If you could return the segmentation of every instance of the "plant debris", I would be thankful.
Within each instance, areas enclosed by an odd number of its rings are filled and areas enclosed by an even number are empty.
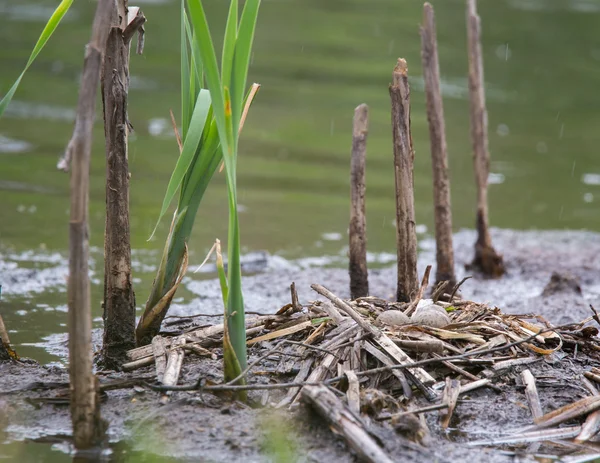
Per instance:
[[[202,377],[189,384],[176,384],[164,377],[165,352],[168,364],[191,362],[190,355],[222,358],[223,324],[195,328],[176,335],[166,334],[156,336],[152,344],[129,351],[125,371],[156,364],[156,382],[144,384],[156,391],[197,391],[201,393],[227,394],[242,390],[263,391],[263,403],[276,408],[297,408],[302,400],[312,404],[347,442],[352,449],[364,444],[370,457],[363,455],[368,461],[377,461],[386,449],[373,447],[377,441],[368,440],[369,422],[385,423],[416,443],[431,432],[421,416],[436,412],[441,430],[452,428],[453,414],[461,405],[461,398],[477,388],[487,388],[502,392],[506,386],[503,376],[514,373],[515,368],[523,368],[521,383],[531,411],[531,426],[525,429],[509,430],[491,439],[481,440],[472,435],[466,439],[469,444],[493,446],[549,441],[582,445],[600,430],[600,404],[592,382],[600,380],[600,372],[595,368],[585,372],[588,396],[572,400],[554,411],[542,409],[537,385],[543,387],[552,382],[548,377],[536,378],[528,366],[543,362],[559,362],[571,352],[597,357],[600,347],[597,328],[587,324],[594,320],[594,314],[579,323],[555,326],[537,314],[505,314],[499,308],[459,298],[446,293],[440,295],[436,303],[428,299],[414,300],[409,303],[390,302],[376,297],[363,297],[344,301],[319,284],[311,287],[323,298],[301,306],[293,289],[293,303],[284,306],[275,314],[250,317],[246,320],[247,340],[252,360],[240,376],[246,377],[247,385],[236,384],[239,378],[220,384]],[[438,312],[449,321],[441,325],[437,319],[430,323],[404,314],[414,308],[414,314],[428,310]],[[388,313],[402,323],[386,323]],[[578,426],[561,427],[562,423],[574,423]],[[358,423],[365,428],[356,435]],[[411,430],[403,429],[414,420]],[[177,356],[177,362],[170,362],[172,356]]]

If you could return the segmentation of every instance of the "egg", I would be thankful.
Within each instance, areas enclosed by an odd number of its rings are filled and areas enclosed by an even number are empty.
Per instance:
[[[411,320],[412,323],[437,328],[443,327],[451,323],[451,320],[444,308],[435,304],[429,304],[429,305],[421,307],[412,315]]]
[[[397,310],[390,310],[382,312],[377,318],[376,321],[376,325],[381,326],[381,325],[396,326],[405,325],[411,323],[409,317],[401,311]]]

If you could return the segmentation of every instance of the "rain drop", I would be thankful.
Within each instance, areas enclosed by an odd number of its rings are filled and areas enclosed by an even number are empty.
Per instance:
[[[545,142],[544,142],[541,141],[537,143],[536,148],[537,152],[541,154],[545,154],[548,152],[548,148]]]
[[[509,135],[510,131],[508,125],[504,124],[499,124],[496,131],[499,136],[504,137]]]

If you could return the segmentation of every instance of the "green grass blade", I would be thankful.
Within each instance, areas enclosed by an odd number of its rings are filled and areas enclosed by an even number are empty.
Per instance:
[[[228,285],[221,252],[220,242],[217,238],[216,243],[216,263],[225,310],[224,319],[224,327],[223,346],[224,374],[225,380],[229,381],[237,377],[241,374],[242,370],[235,348],[233,347],[229,333],[229,325],[230,320],[228,314],[227,306],[228,294]],[[247,397],[244,390],[238,397],[239,400],[245,401]],[[245,384],[245,379],[242,378],[237,384]],[[244,331],[245,334],[245,326]]]
[[[216,125],[213,121],[210,127],[204,130],[210,135],[202,142],[200,149],[188,171],[188,175],[185,182],[182,186],[182,193],[180,201],[181,206],[189,204],[193,196],[199,194],[203,195],[207,188],[209,183],[220,163],[222,159],[219,140]]]
[[[226,26],[222,53],[221,70],[221,82],[224,87],[229,87],[232,77],[232,72],[234,57],[236,46],[238,22],[238,0],[230,0],[230,7]]]
[[[150,238],[153,236],[161,219],[166,212],[178,189],[182,183],[189,169],[202,137],[211,102],[210,93],[206,90],[201,90],[195,106],[188,133],[184,141],[183,149],[180,155],[168,185],[157,224]]]
[[[236,151],[231,149],[231,148],[235,146],[235,139],[237,139],[237,132],[233,131],[232,113],[230,93],[228,87],[224,87],[223,92],[225,113],[225,131],[226,141],[230,148],[229,153],[223,153],[226,168],[228,177],[235,176]]]
[[[192,54],[192,65],[195,70],[196,78],[197,76],[196,82],[199,89],[203,87],[203,65],[199,49],[197,43],[197,39],[194,32],[192,32],[191,26],[189,22],[189,19],[186,12],[185,21],[186,33],[190,46]]]
[[[229,213],[228,248],[228,279],[229,287],[226,312],[228,318],[229,334],[229,340],[235,352],[237,361],[242,368],[246,367],[247,361],[245,327],[245,316],[242,290],[241,273],[239,226],[237,207],[236,162],[237,154],[235,150],[228,155],[223,153],[227,178]],[[233,132],[231,105],[229,89],[225,87],[224,92],[226,127],[226,135],[231,146],[235,146],[238,134]]]
[[[238,360],[243,369],[247,365],[246,352],[245,320],[244,305],[242,289],[241,261],[240,260],[240,237],[238,216],[236,208],[237,202],[235,197],[229,201],[230,212],[229,219],[228,248],[228,276],[229,288],[227,304],[227,313],[230,317],[229,321],[230,327],[231,342],[237,354]]]
[[[219,72],[214,47],[205,13],[200,0],[187,0],[190,14],[190,19],[197,37],[197,42],[204,67],[205,77],[208,89],[211,95],[214,113],[224,154],[230,152],[231,147],[226,145],[225,109],[224,105],[223,92],[219,76]]]
[[[239,123],[244,103],[244,97],[249,66],[256,25],[260,3],[260,0],[247,0],[244,6],[240,22],[235,52],[231,89],[232,109],[233,114],[232,119],[234,124],[233,131],[237,134],[239,127]]]
[[[73,1],[74,0],[62,0],[48,21],[41,34],[34,48],[24,69],[13,85],[2,99],[0,102],[0,117],[8,106],[14,95],[25,73],[48,41],[58,26],[60,22],[69,9]]]
[[[181,71],[181,97],[182,119],[182,140],[185,140],[193,112],[193,102],[191,97],[190,80],[190,66],[188,50],[188,41],[186,33],[186,21],[185,0],[181,0],[181,35],[180,39]]]

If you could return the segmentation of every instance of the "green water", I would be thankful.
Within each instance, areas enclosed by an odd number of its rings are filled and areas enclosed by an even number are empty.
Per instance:
[[[347,241],[350,136],[353,109],[362,102],[370,106],[367,172],[367,199],[369,250],[393,252],[394,230],[393,179],[388,84],[397,57],[407,58],[412,85],[412,125],[415,150],[415,204],[419,229],[432,233],[431,169],[421,76],[419,25],[422,3],[412,0],[270,0],[262,4],[249,79],[263,84],[244,129],[238,168],[242,239],[245,251],[263,250],[289,258],[339,253]],[[502,228],[581,229],[600,230],[600,162],[596,159],[600,135],[600,36],[597,31],[600,9],[599,0],[480,0],[479,9],[483,23],[483,42],[493,180],[490,190],[491,224]],[[0,123],[0,252],[35,250],[65,253],[68,240],[68,176],[54,168],[70,137],[84,46],[88,39],[95,2],[80,0],[22,82],[14,103]],[[179,114],[179,17],[177,0],[138,2],[147,17],[145,53],[131,59],[130,119],[135,129],[130,146],[132,247],[158,253],[166,234],[169,220],[164,220],[154,240],[148,242],[178,150],[168,121],[170,108]],[[435,0],[440,58],[450,162],[455,229],[473,226],[475,195],[470,147],[466,68],[464,2],[459,0]],[[53,0],[0,0],[0,92],[5,92],[21,70],[50,10],[58,3]],[[44,293],[36,296],[4,297],[1,308],[16,345],[38,342],[44,335],[65,330],[65,293]],[[199,213],[191,245],[192,259],[199,262],[216,237],[226,240],[227,215],[224,176],[217,174]],[[91,245],[101,249],[104,223],[104,152],[101,117],[94,132],[90,200]],[[138,306],[144,303],[153,272],[138,272]],[[208,1],[209,14],[221,27],[227,2]],[[47,361],[53,358],[32,347],[21,346],[20,352]],[[98,317],[101,288],[95,284],[93,302]],[[2,137],[29,144],[23,151]]]
[[[239,162],[240,202],[247,210],[242,215],[243,242],[248,250],[263,249],[293,257],[321,253],[318,243],[323,232],[345,233],[348,219],[348,181],[351,119],[354,107],[364,102],[371,106],[371,130],[368,143],[368,201],[370,249],[390,251],[393,241],[393,182],[387,85],[396,57],[406,57],[415,83],[412,96],[417,221],[432,228],[430,162],[423,92],[419,88],[421,71],[418,28],[421,16],[420,1],[352,1],[290,0],[263,2],[249,80],[263,84],[244,131]],[[490,187],[491,220],[494,226],[516,228],[600,228],[600,215],[595,213],[599,186],[583,184],[582,175],[600,171],[595,160],[599,120],[600,37],[596,30],[600,2],[588,0],[480,1],[493,173],[504,175],[504,183]],[[1,135],[33,144],[26,153],[0,154],[0,242],[17,249],[34,249],[43,243],[51,250],[65,250],[67,241],[68,177],[54,168],[73,130],[67,113],[76,105],[78,78],[95,2],[79,2],[25,79],[15,99],[21,104],[0,122]],[[164,130],[166,136],[152,137],[148,128],[150,119],[167,119],[170,107],[178,114],[178,2],[140,2],[148,19],[145,55],[132,58],[131,72],[135,80],[130,99],[130,119],[136,131],[130,147],[132,247],[158,249],[169,225],[166,219],[155,243],[146,241],[157,218],[166,183],[178,153],[169,123]],[[441,70],[447,95],[445,101],[455,227],[470,227],[473,223],[474,192],[469,134],[463,1],[435,1]],[[1,0],[0,7],[9,12],[0,16],[0,89],[6,90],[18,73],[42,26],[41,21],[24,20],[18,6],[54,6],[55,1]],[[218,175],[200,212],[191,247],[197,252],[208,248],[215,237],[226,238],[226,202],[223,175]],[[104,194],[104,156],[101,123],[96,124],[90,191],[91,245],[102,245]],[[44,105],[49,116],[14,117],[24,105]],[[222,18],[226,2],[208,2],[211,17]]]

